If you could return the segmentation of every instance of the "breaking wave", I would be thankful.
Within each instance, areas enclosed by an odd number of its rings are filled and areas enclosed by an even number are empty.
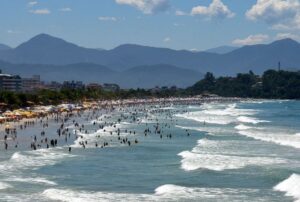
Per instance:
[[[300,136],[299,136],[295,134],[294,135],[278,133],[265,132],[261,131],[253,130],[248,131],[248,130],[246,131],[239,131],[239,134],[256,139],[256,140],[260,140],[268,142],[270,142],[285,146],[288,146],[300,149]]]
[[[178,154],[178,155],[182,157],[181,164],[181,168],[186,171],[191,171],[199,169],[205,169],[217,171],[221,171],[229,169],[239,169],[248,166],[264,165],[279,164],[283,164],[287,162],[286,160],[279,158],[259,156],[258,155],[254,156],[237,155],[237,151],[232,149],[237,142],[227,141],[215,141],[206,139],[202,139],[198,141],[198,146],[194,147],[192,151],[184,151]],[[241,142],[238,143],[241,144]]]
[[[202,188],[186,187],[169,184],[166,184],[156,188],[154,194],[144,194],[122,193],[98,192],[77,191],[73,190],[63,189],[47,189],[41,194],[48,199],[61,201],[68,202],[79,202],[83,201],[94,202],[103,201],[101,202],[120,201],[171,201],[226,201],[245,201],[250,193],[253,195],[260,191],[256,189],[245,189],[223,188]],[[268,199],[257,198],[256,199],[262,201],[268,201]],[[255,197],[253,197],[254,201]]]
[[[286,194],[286,196],[290,196],[296,199],[296,202],[300,202],[300,175],[294,174],[291,175],[291,176],[274,187],[274,190],[287,193]]]
[[[266,120],[261,120],[251,117],[243,116],[241,116],[236,119],[240,122],[247,123],[255,124],[262,123],[266,123],[271,122]]]

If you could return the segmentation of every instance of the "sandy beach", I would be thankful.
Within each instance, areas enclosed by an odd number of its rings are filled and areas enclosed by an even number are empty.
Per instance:
[[[17,150],[21,148],[33,149],[46,148],[50,147],[49,140],[59,140],[59,145],[71,145],[72,141],[76,140],[79,137],[73,132],[68,131],[68,127],[73,127],[76,123],[79,131],[84,130],[79,126],[89,120],[96,119],[106,113],[113,111],[115,107],[124,108],[133,106],[156,105],[161,108],[176,105],[200,105],[204,103],[219,102],[230,102],[243,100],[239,98],[231,98],[211,97],[207,98],[199,97],[192,97],[190,98],[178,98],[156,99],[137,99],[100,101],[94,102],[88,102],[77,104],[71,103],[54,106],[41,106],[33,107],[29,109],[23,110],[24,114],[30,113],[31,118],[27,118],[26,116],[18,114],[20,110],[16,110],[8,113],[7,120],[0,124],[0,140],[3,144],[0,150],[12,149]],[[58,139],[55,131],[60,131],[64,136],[63,138],[60,133]],[[83,120],[82,116],[86,116]]]

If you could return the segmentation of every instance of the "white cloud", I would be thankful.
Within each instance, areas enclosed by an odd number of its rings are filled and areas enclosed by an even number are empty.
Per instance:
[[[235,16],[235,14],[220,0],[213,0],[211,4],[207,7],[203,6],[197,6],[193,8],[192,7],[191,15],[200,15],[205,16],[211,18],[231,18]]]
[[[51,11],[47,9],[38,9],[34,10],[30,10],[30,13],[41,15],[46,15],[51,13]]]
[[[63,12],[71,12],[73,10],[71,8],[67,7],[63,8],[61,8],[60,11]]]
[[[7,33],[10,34],[18,34],[23,33],[21,31],[11,30],[7,30]]]
[[[288,38],[296,40],[300,40],[300,36],[296,34],[290,33],[279,33],[275,36],[275,40],[285,39]]]
[[[115,3],[122,4],[132,6],[140,10],[144,13],[147,14],[151,14],[167,10],[169,6],[169,0],[114,0],[117,2]]]
[[[235,45],[243,46],[246,45],[253,45],[262,43],[268,40],[269,38],[269,36],[265,34],[258,34],[256,35],[251,35],[246,38],[242,39],[235,39],[232,43]]]
[[[115,17],[105,16],[101,16],[97,18],[101,21],[117,21],[117,18]]]
[[[176,16],[182,16],[189,15],[183,11],[179,10],[178,9],[175,13]]]
[[[171,38],[170,37],[166,37],[166,39],[165,37],[163,41],[166,43],[170,42],[171,40]]]
[[[194,52],[198,52],[200,51],[196,48],[193,48],[188,51]]]
[[[29,3],[28,1],[28,6],[30,6],[30,7],[35,5],[39,3],[36,1],[30,1]]]
[[[299,29],[300,27],[300,4],[299,0],[257,0],[257,3],[250,8],[246,13],[246,17],[251,20],[261,20],[271,25],[273,29]]]

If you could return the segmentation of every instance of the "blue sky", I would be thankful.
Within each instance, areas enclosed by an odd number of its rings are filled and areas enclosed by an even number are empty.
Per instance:
[[[45,33],[56,36],[85,47],[110,49],[122,44],[130,43],[160,47],[166,47],[175,49],[202,50],[223,45],[231,45],[238,46],[262,43],[268,43],[275,40],[288,37],[299,40],[298,34],[300,27],[300,0],[1,0],[0,11],[0,42],[14,47],[40,33]]]

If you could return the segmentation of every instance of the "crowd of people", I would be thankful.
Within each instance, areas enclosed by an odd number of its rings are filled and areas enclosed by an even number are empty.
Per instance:
[[[113,144],[132,146],[140,142],[139,138],[142,136],[146,137],[152,134],[162,139],[165,137],[170,140],[174,137],[172,133],[167,130],[177,123],[173,116],[176,111],[168,110],[168,108],[173,102],[154,102],[146,103],[142,101],[139,102],[116,102],[109,105],[105,105],[101,104],[80,110],[56,112],[48,113],[34,118],[21,120],[10,123],[5,123],[5,129],[1,131],[0,136],[4,144],[4,150],[17,149],[22,144],[22,148],[35,150],[43,148],[47,149],[62,146],[66,147],[70,153],[74,147],[86,149],[87,147],[102,148],[108,147]],[[180,102],[177,104],[195,104],[199,105],[203,100],[197,102],[193,99]],[[154,114],[159,114],[164,116],[164,121],[158,120]],[[139,130],[128,127],[128,125],[137,124]],[[187,130],[185,135],[190,136],[190,132]],[[127,123],[126,128],[123,123]],[[26,129],[29,132],[25,133]]]

